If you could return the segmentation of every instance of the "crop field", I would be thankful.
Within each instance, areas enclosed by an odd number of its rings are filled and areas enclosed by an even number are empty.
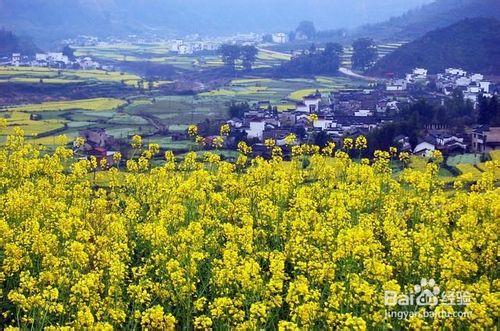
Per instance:
[[[73,151],[61,146],[56,153],[45,152],[16,135],[9,147],[0,146],[0,253],[1,277],[0,308],[0,325],[7,330],[49,330],[63,328],[88,330],[321,330],[328,329],[351,330],[495,330],[498,322],[498,247],[500,192],[486,173],[477,184],[446,186],[437,174],[441,165],[433,162],[423,170],[405,169],[396,174],[392,173],[389,153],[383,153],[366,163],[350,159],[344,150],[325,149],[320,153],[303,153],[301,145],[290,162],[277,155],[271,160],[252,160],[243,154],[235,154],[236,162],[221,160],[217,153],[186,153],[180,159],[168,153],[155,159],[156,148],[145,143],[136,149],[140,159],[98,169],[93,161],[73,158]],[[407,319],[398,317],[401,310],[421,313]]]
[[[481,177],[482,172],[480,169],[473,165],[466,163],[462,163],[464,164],[457,164],[456,167],[460,172],[463,175],[468,175],[473,176],[471,177],[476,180]]]
[[[355,80],[350,78],[340,77],[335,77],[319,76],[312,79],[306,79],[302,78],[294,79],[263,79],[255,78],[241,79],[233,80],[229,85],[224,87],[224,93],[232,93],[226,91],[234,91],[235,93],[230,95],[237,97],[245,97],[251,101],[255,102],[261,100],[266,100],[271,101],[278,106],[282,101],[287,100],[295,102],[300,100],[305,96],[313,93],[317,90],[323,93],[327,93],[339,89],[366,86],[366,82]]]
[[[55,136],[63,134],[71,138],[76,138],[81,130],[89,128],[106,128],[109,133],[119,138],[125,138],[129,135],[138,133],[146,134],[155,130],[143,118],[125,113],[115,111],[126,104],[124,100],[109,98],[97,98],[80,100],[49,102],[34,104],[13,106],[0,111],[0,117],[7,120],[6,134],[0,135],[0,141],[4,141],[5,135],[14,132],[14,128],[21,128],[27,137],[37,143],[53,146],[55,142]],[[38,117],[31,119],[32,114]]]
[[[57,130],[64,128],[66,121],[59,119],[37,120],[30,120],[30,114],[28,113],[17,111],[12,112],[0,111],[0,118],[3,118],[7,120],[7,125],[5,129],[1,132],[0,136],[5,136],[13,133],[16,128],[21,128],[24,132],[27,137],[37,137],[38,135]]]
[[[0,68],[0,83],[26,83],[32,84],[36,83],[57,84],[71,84],[87,82],[101,82],[126,84],[132,86],[136,86],[141,77],[131,74],[113,71],[95,70],[65,70],[37,67],[18,67],[4,66]]]
[[[237,79],[219,89],[193,96],[171,96],[155,97],[155,103],[149,98],[136,99],[128,106],[124,100],[107,98],[51,102],[11,106],[7,110],[12,113],[38,113],[42,115],[42,119],[38,121],[26,121],[19,123],[30,137],[53,145],[53,140],[48,137],[35,137],[41,134],[45,135],[58,128],[58,134],[65,134],[70,137],[76,137],[79,131],[86,128],[106,128],[108,132],[119,138],[136,133],[144,134],[154,131],[154,127],[141,116],[145,114],[154,116],[172,131],[184,131],[189,124],[202,122],[206,119],[222,119],[227,118],[228,105],[232,101],[255,103],[264,100],[269,101],[281,111],[294,108],[294,101],[289,98],[295,91],[295,95],[313,92],[317,89],[326,92],[336,88],[357,86],[358,82],[339,77],[319,77],[315,79],[287,79],[279,80],[255,78]],[[115,80],[133,78],[125,74],[97,71],[75,72],[63,72],[64,79],[75,78],[77,74],[80,79],[89,79],[93,78]],[[49,79],[63,79],[57,72],[43,68],[17,68],[8,74],[24,75],[28,72],[32,75],[46,75],[55,77]],[[124,108],[120,113],[115,110],[120,107]],[[167,80],[161,84],[170,84]],[[14,127],[13,123],[10,128]]]
[[[138,103],[133,103],[125,108],[124,113],[131,115],[136,115],[142,113],[153,115],[160,120],[173,131],[182,131],[186,129],[189,124],[202,122],[206,119],[222,119],[227,118],[227,105],[218,98],[194,96],[166,96],[157,98],[155,103],[142,101]]]
[[[45,102],[38,104],[33,104],[17,106],[7,108],[8,111],[40,112],[49,111],[64,111],[68,110],[79,109],[95,111],[114,110],[123,105],[127,103],[123,100],[110,98],[96,98],[94,99],[75,100],[67,101]]]
[[[460,155],[452,156],[447,159],[447,164],[450,166],[455,166],[458,164],[469,164],[473,165],[477,164],[481,162],[481,156],[480,154],[476,154],[468,153],[469,154],[464,154]]]
[[[128,62],[136,62],[141,61],[168,64],[183,70],[196,70],[223,66],[224,64],[218,55],[180,55],[170,52],[165,43],[157,43],[155,44],[143,44],[139,45],[123,44],[113,44],[83,47],[78,47],[74,55],[81,56],[90,56],[99,59]],[[269,68],[280,64],[281,62],[291,60],[290,54],[263,49],[259,49],[254,68]],[[242,68],[239,62],[238,67]]]
[[[489,154],[492,160],[496,161],[500,161],[500,150],[493,150],[495,151],[490,151]]]
[[[421,171],[424,171],[428,162],[428,158],[417,156],[411,156],[410,159],[410,167],[413,169]]]

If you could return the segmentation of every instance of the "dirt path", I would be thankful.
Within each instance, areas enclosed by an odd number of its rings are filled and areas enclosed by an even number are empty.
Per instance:
[[[361,75],[354,72],[350,69],[341,67],[340,69],[339,67],[339,72],[347,76],[349,76],[355,78],[371,81],[378,81],[383,80],[383,79],[372,77]]]

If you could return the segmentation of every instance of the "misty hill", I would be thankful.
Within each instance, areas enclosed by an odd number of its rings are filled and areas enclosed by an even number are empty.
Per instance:
[[[382,23],[366,25],[354,31],[354,36],[359,37],[370,37],[379,40],[412,40],[417,38],[432,30],[448,26],[466,18],[483,17],[492,17],[500,19],[500,0],[437,0],[431,3],[409,11],[401,16],[394,17]]]
[[[441,72],[450,67],[460,67],[466,70],[488,74],[500,74],[500,21],[489,18],[476,18],[463,20],[448,27],[432,31],[422,37],[407,44],[378,61],[369,71],[372,75],[382,75],[390,72],[401,76],[416,67],[426,68],[432,73]]]
[[[353,28],[362,24],[377,22],[402,13],[418,5],[433,0],[416,0],[410,1],[390,0],[249,0],[74,0],[0,0],[0,25],[17,32],[25,33],[43,41],[60,39],[81,34],[88,34],[102,37],[111,35],[140,34],[147,32],[155,32],[161,35],[172,33],[186,34],[195,33],[227,35],[239,32],[257,32],[290,31],[302,20],[312,20],[319,29]]]
[[[29,38],[25,37],[20,37],[16,36],[13,32],[5,30],[6,29],[0,29],[0,56],[9,56],[13,53],[34,54],[37,50],[37,48],[33,42]]]

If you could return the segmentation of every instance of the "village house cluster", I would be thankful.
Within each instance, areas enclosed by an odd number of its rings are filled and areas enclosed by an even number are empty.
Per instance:
[[[10,59],[8,59],[2,64],[18,67],[22,66],[25,67],[45,67],[63,69],[77,69],[90,70],[103,68],[100,63],[95,61],[90,57],[78,57],[71,59],[66,55],[61,52],[50,52],[46,53],[37,53],[33,56],[23,55],[19,53],[13,53]]]
[[[385,123],[392,121],[393,116],[398,110],[399,102],[408,102],[408,97],[386,93],[377,87],[369,89],[346,89],[323,94],[318,91],[310,95],[305,96],[290,109],[285,111],[279,112],[267,101],[260,102],[244,114],[243,118],[234,118],[227,122],[233,129],[245,132],[249,141],[253,141],[257,145],[261,144],[267,139],[275,139],[278,145],[285,145],[284,138],[290,133],[295,133],[303,142],[319,132],[325,132],[332,141],[339,141],[344,137],[365,134]]]
[[[428,71],[423,68],[415,68],[411,73],[407,73],[405,78],[401,79],[391,79],[386,83],[386,91],[406,91],[417,85],[420,86],[435,86],[435,92],[445,96],[450,96],[453,92],[458,90],[462,92],[465,99],[470,100],[474,106],[477,106],[479,96],[491,97],[492,93],[491,89],[492,83],[485,80],[483,75],[478,73],[471,73],[459,68],[447,68],[444,73],[440,73],[436,75],[428,75]]]
[[[373,84],[370,88],[358,89],[346,89],[323,94],[318,91],[304,97],[290,109],[279,112],[267,101],[258,102],[240,118],[234,118],[227,122],[233,129],[245,132],[248,140],[253,142],[255,147],[262,146],[265,139],[274,139],[278,145],[284,145],[286,136],[292,132],[305,142],[311,137],[320,132],[325,132],[332,141],[341,141],[345,137],[352,137],[362,134],[366,135],[372,130],[393,121],[400,111],[401,106],[422,98],[432,100],[442,104],[451,97],[452,91],[461,90],[465,99],[469,99],[476,108],[480,95],[487,97],[493,96],[492,85],[480,74],[468,74],[460,69],[448,69],[442,74],[430,76],[425,68],[416,68],[403,79],[391,79],[382,84]],[[417,155],[428,156],[435,150],[439,150],[446,155],[469,152],[483,152],[500,148],[500,128],[484,126],[477,127],[466,133],[451,132],[446,125],[430,125],[422,129],[427,133],[412,145],[408,136],[399,134],[392,142],[402,150],[411,152]],[[425,93],[416,90],[416,86],[426,86]],[[314,113],[314,120],[310,119]]]

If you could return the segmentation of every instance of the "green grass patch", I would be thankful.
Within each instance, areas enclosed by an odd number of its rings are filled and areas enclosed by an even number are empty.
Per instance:
[[[40,112],[49,111],[63,111],[77,109],[96,111],[113,110],[117,108],[126,104],[123,100],[111,98],[96,98],[94,99],[87,99],[67,101],[45,102],[38,104],[32,104],[13,107],[7,108],[8,111]]]

